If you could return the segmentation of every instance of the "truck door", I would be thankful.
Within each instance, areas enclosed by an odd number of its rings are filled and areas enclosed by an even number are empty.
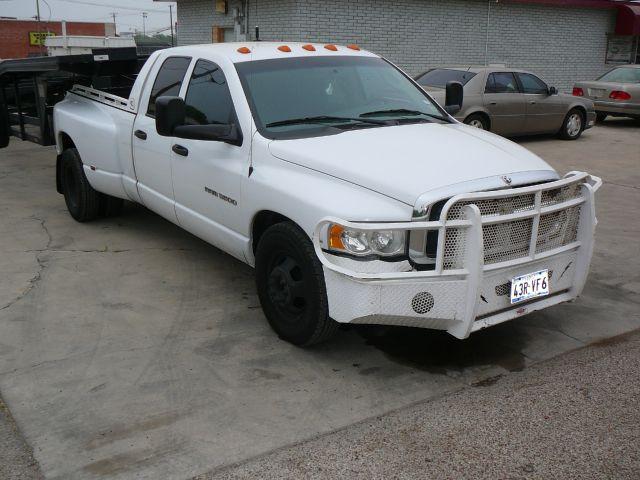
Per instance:
[[[172,166],[177,218],[181,226],[211,243],[241,257],[243,244],[236,235],[242,224],[241,183],[248,173],[250,152],[248,132],[244,132],[243,144],[239,146],[219,141],[172,138]],[[196,62],[189,80],[185,96],[186,125],[234,124],[240,128],[233,101],[224,72],[218,65],[210,61],[201,59]]]
[[[525,121],[525,116],[526,110],[524,96],[520,91],[513,73],[509,72],[493,72],[488,75],[483,100],[484,105],[490,114],[491,120],[491,131],[503,135],[516,134],[523,133]]]
[[[172,222],[177,222],[171,172],[171,147],[173,143],[172,138],[159,136],[155,125],[155,100],[161,96],[174,96],[178,95],[191,60],[189,57],[167,57],[155,71],[156,73],[154,82],[148,82],[142,95],[142,102],[134,123],[132,144],[135,169],[138,182],[138,190],[144,205]],[[149,79],[153,78],[154,73],[152,69]]]

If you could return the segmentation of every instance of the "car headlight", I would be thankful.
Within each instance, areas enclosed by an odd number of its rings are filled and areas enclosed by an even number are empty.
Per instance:
[[[362,256],[375,255],[389,257],[404,254],[406,250],[406,231],[402,230],[362,230],[345,227],[339,224],[331,224],[327,230],[329,250],[337,252],[345,253],[356,256]]]

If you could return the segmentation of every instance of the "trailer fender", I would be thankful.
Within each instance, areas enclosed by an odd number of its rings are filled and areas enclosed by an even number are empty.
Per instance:
[[[6,148],[9,144],[10,135],[9,120],[7,112],[6,107],[3,103],[0,103],[0,148]]]

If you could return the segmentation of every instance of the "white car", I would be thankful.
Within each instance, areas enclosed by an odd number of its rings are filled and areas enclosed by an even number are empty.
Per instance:
[[[139,203],[255,268],[258,294],[266,317],[280,337],[297,345],[310,345],[329,338],[339,323],[394,324],[445,330],[462,340],[472,332],[577,297],[585,284],[592,254],[595,224],[594,193],[602,183],[597,177],[574,171],[562,177],[539,157],[502,137],[461,124],[452,117],[462,102],[460,86],[450,85],[446,108],[439,107],[410,77],[381,57],[352,46],[256,43],[177,47],[153,53],[142,69],[127,99],[85,87],[75,86],[54,110],[58,157],[56,182],[72,216],[80,222],[118,211],[124,199]]]

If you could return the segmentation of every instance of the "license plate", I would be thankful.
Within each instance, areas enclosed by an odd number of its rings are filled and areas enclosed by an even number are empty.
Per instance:
[[[511,286],[511,304],[515,304],[534,298],[549,295],[549,279],[548,270],[543,270],[516,277],[512,279]]]
[[[606,90],[604,89],[589,89],[589,95],[592,97],[596,98],[600,98],[604,96],[606,92]]]

